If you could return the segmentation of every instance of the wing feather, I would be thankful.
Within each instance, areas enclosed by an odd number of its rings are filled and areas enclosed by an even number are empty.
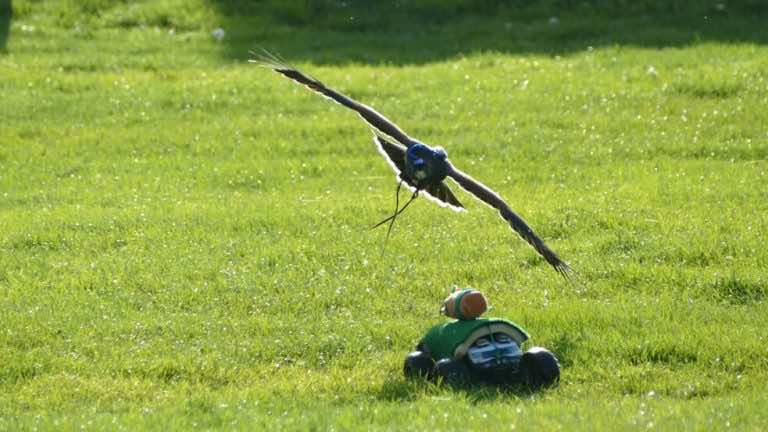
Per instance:
[[[284,60],[263,49],[261,53],[251,52],[255,57],[251,62],[270,69],[340,104],[357,112],[359,116],[372,127],[406,147],[410,147],[412,139],[394,123],[372,108],[326,86],[320,81],[305,74],[289,64]]]
[[[458,212],[465,211],[464,207],[454,194],[446,183],[443,181],[435,185],[431,185],[423,189],[427,197],[428,198],[443,207],[447,207]]]
[[[401,175],[405,170],[406,147],[389,141],[385,138],[375,133],[374,136],[374,144],[396,174]],[[405,181],[410,184],[409,179],[402,179]]]
[[[565,262],[553,251],[544,242],[530,227],[523,218],[514,212],[498,194],[483,184],[457,169],[451,165],[448,174],[462,188],[484,203],[497,210],[502,218],[508,223],[512,229],[516,232],[527,242],[560,274],[565,278],[570,280],[572,270],[569,265]]]

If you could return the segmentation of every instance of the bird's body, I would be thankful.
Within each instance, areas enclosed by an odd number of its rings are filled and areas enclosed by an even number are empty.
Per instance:
[[[448,159],[445,151],[439,147],[431,147],[410,137],[395,124],[373,109],[350,98],[326,86],[321,82],[306,75],[265,50],[254,62],[270,69],[340,104],[357,112],[374,131],[374,143],[396,173],[401,183],[406,183],[414,193],[412,200],[421,193],[442,206],[463,212],[464,208],[444,180],[449,177],[462,188],[484,203],[497,210],[502,218],[548,262],[559,273],[568,279],[572,271],[568,264],[561,260],[528,225],[523,219],[512,210],[496,192],[454,167]],[[410,201],[401,209],[396,209],[395,214],[384,221],[392,220],[407,207]]]

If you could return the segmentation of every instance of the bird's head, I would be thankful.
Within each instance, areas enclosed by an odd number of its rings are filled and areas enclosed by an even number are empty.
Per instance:
[[[433,148],[419,142],[416,142],[409,147],[406,152],[406,174],[420,185],[433,184],[440,182],[447,175],[447,166],[446,164],[447,154],[442,148],[438,147]]]
[[[445,150],[441,147],[435,147],[434,150],[434,154],[436,159],[443,161],[447,159],[447,154]]]

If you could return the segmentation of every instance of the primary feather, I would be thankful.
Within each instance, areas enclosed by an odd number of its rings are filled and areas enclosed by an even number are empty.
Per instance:
[[[448,176],[452,178],[462,188],[484,203],[497,210],[502,218],[507,221],[511,228],[516,232],[527,242],[559,273],[568,279],[572,271],[570,267],[553,251],[544,242],[530,227],[521,216],[514,212],[502,198],[495,192],[480,182],[474,179],[451,165]]]
[[[282,59],[264,50],[262,55],[257,54],[258,58],[250,61],[264,67],[269,68],[282,75],[340,104],[357,112],[369,125],[383,134],[392,138],[404,146],[409,147],[413,141],[395,124],[369,106],[358,102],[326,86],[320,81],[305,74],[288,64]]]

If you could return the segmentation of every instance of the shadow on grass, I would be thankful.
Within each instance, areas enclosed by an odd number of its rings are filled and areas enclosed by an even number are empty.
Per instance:
[[[520,0],[446,1],[419,0],[376,3],[359,0],[309,0],[290,2],[271,0],[252,2],[241,0],[207,0],[223,16],[225,55],[234,59],[247,59],[249,50],[259,46],[278,52],[290,61],[305,61],[321,64],[361,63],[366,64],[419,64],[444,60],[468,54],[487,51],[520,54],[560,55],[583,50],[588,47],[627,45],[653,48],[674,47],[703,42],[746,43],[765,44],[768,40],[768,26],[764,26],[764,19],[768,12],[768,3],[761,0],[746,0],[736,3],[695,0],[594,0],[588,1],[560,0],[524,1]]]
[[[517,385],[505,387],[478,384],[472,386],[457,388],[452,388],[444,384],[436,384],[426,380],[399,378],[388,379],[374,396],[381,400],[401,402],[406,401],[413,401],[425,396],[444,397],[444,390],[453,391],[470,401],[474,403],[504,399],[527,399],[548,390],[531,391],[526,385]]]
[[[565,333],[561,334],[552,340],[548,347],[556,356],[560,364],[561,368],[567,368],[571,366],[573,361],[569,360],[574,357],[579,345],[579,341],[583,341],[586,337],[580,332],[579,334]]]
[[[0,54],[6,51],[7,40],[9,36],[10,28],[10,24],[12,15],[11,0],[0,0]]]
[[[768,288],[764,282],[759,280],[751,280],[742,278],[734,274],[727,277],[722,277],[707,285],[706,290],[709,293],[717,300],[733,305],[745,306],[763,302],[768,292]]]

